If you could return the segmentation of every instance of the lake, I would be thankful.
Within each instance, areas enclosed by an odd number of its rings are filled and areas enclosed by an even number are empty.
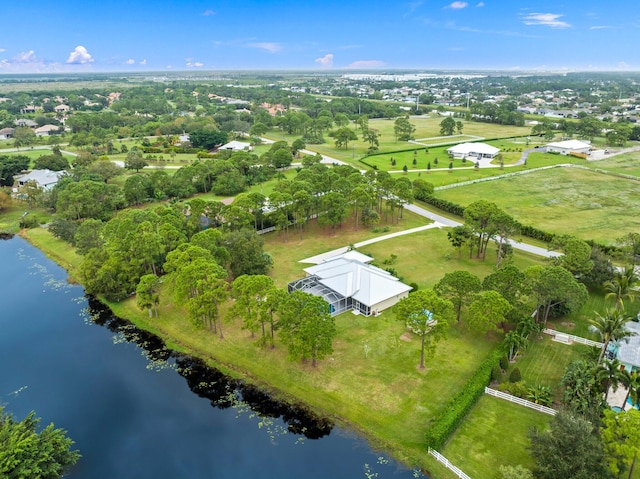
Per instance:
[[[9,240],[0,240],[0,403],[19,420],[33,409],[42,420],[41,426],[51,423],[68,431],[82,457],[69,476],[73,478],[212,478],[400,478],[425,477],[371,449],[364,439],[311,414],[302,406],[293,406],[275,402],[263,391],[228,378],[198,361],[167,350],[158,338],[138,330],[126,322],[114,317],[96,301],[86,297],[81,286],[68,284],[63,270],[23,239],[15,237]]]

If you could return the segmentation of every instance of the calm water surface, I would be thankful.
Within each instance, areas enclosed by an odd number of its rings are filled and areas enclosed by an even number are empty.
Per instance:
[[[369,447],[363,439],[309,414],[302,408],[287,406],[273,401],[262,391],[231,380],[191,359],[170,352],[154,337],[139,331],[105,312],[99,304],[87,299],[81,287],[67,284],[65,272],[24,240],[17,237],[0,242],[0,403],[20,420],[32,409],[41,417],[43,425],[52,422],[66,430],[83,456],[71,474],[71,478],[212,478],[403,478],[424,477],[395,463]]]

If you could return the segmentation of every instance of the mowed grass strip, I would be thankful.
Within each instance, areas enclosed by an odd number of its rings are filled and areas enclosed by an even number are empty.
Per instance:
[[[638,231],[640,224],[639,182],[623,179],[581,169],[567,168],[557,168],[551,170],[537,171],[526,175],[504,178],[498,180],[453,188],[437,192],[438,197],[466,206],[474,201],[483,200],[494,202],[522,223],[531,225],[543,230],[558,234],[569,233],[584,239],[590,239],[609,244],[626,233]]]
[[[534,463],[527,449],[529,442],[528,431],[534,427],[544,430],[551,420],[552,416],[491,396],[483,395],[475,406],[452,436],[441,452],[447,458],[474,479],[498,479],[502,477],[498,468],[503,465],[515,466],[519,464],[531,469]]]

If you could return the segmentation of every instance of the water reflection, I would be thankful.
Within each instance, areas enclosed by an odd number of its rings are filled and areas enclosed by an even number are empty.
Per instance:
[[[147,331],[141,330],[130,323],[112,314],[110,310],[93,297],[88,297],[88,315],[94,323],[105,327],[126,341],[137,344],[144,352],[154,368],[163,369],[163,365],[174,366],[178,373],[185,378],[191,391],[200,397],[208,399],[213,407],[221,409],[234,408],[241,412],[246,412],[247,408],[260,418],[259,427],[272,426],[274,421],[265,421],[265,419],[281,419],[287,426],[288,432],[303,436],[309,439],[318,439],[330,434],[334,423],[316,415],[303,405],[287,403],[273,399],[269,393],[244,381],[228,377],[220,371],[205,364],[203,360],[169,350],[159,337]],[[273,428],[265,427],[271,436],[275,436]],[[287,432],[279,430],[279,434]]]

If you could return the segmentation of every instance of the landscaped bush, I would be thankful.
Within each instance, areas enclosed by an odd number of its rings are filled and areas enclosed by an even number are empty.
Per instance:
[[[426,433],[426,440],[427,446],[437,450],[442,447],[480,397],[484,394],[484,390],[488,385],[490,381],[493,368],[497,365],[500,357],[504,354],[502,350],[498,349],[492,352],[480,365],[474,374],[459,392],[450,400],[442,413],[432,421]]]
[[[492,382],[498,382],[502,379],[503,375],[503,370],[500,365],[495,365],[492,370],[491,377]]]
[[[20,228],[24,228],[28,229],[37,227],[41,224],[37,216],[32,215],[23,216],[19,223]]]
[[[507,355],[505,353],[500,359],[500,366],[503,371],[507,371],[509,367],[509,360]]]
[[[516,383],[521,381],[521,373],[518,367],[515,367],[509,376],[509,381],[512,383]]]
[[[497,389],[502,392],[518,397],[522,398],[526,398],[529,391],[529,387],[525,381],[514,382],[516,383],[509,382],[505,382],[498,385]]]

